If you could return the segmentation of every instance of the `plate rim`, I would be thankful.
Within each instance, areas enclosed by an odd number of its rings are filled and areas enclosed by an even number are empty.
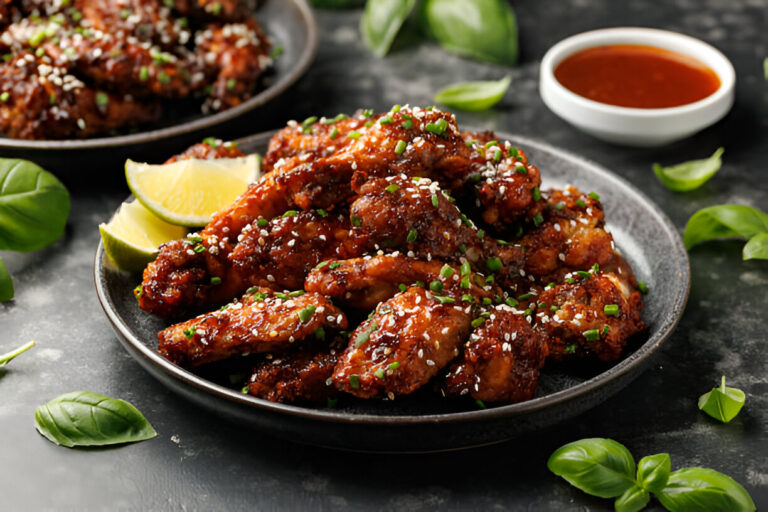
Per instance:
[[[342,412],[332,409],[316,409],[272,402],[240,393],[212,382],[173,364],[151,349],[131,333],[127,325],[122,322],[105,288],[103,273],[105,257],[103,243],[99,241],[94,260],[94,279],[98,300],[121,342],[130,353],[137,351],[145,360],[137,362],[152,364],[155,368],[187,385],[238,405],[257,411],[271,412],[309,420],[335,424],[356,425],[402,426],[427,423],[458,424],[486,420],[509,420],[541,411],[587,396],[632,372],[646,359],[652,356],[674,331],[683,316],[690,292],[690,265],[688,255],[674,225],[665,213],[651,199],[629,182],[596,162],[539,140],[502,131],[495,131],[499,138],[513,140],[522,147],[545,151],[565,160],[587,167],[601,178],[614,181],[651,210],[657,222],[672,242],[670,256],[674,257],[677,281],[673,288],[676,292],[669,307],[676,312],[673,316],[663,318],[658,331],[619,363],[580,383],[544,396],[522,402],[469,411],[419,415],[382,415]],[[278,130],[271,130],[236,139],[237,144],[246,145],[252,141],[272,137]]]
[[[266,104],[283,93],[306,73],[317,54],[319,43],[319,35],[317,23],[313,12],[306,0],[279,0],[280,5],[288,1],[297,9],[307,34],[307,41],[301,50],[295,65],[273,84],[241,104],[229,109],[186,122],[162,128],[152,129],[133,134],[122,135],[107,137],[103,136],[83,139],[52,139],[38,140],[16,139],[0,136],[0,149],[10,149],[19,150],[30,149],[42,151],[70,151],[128,146],[159,141],[214,127],[232,120],[250,111]]]

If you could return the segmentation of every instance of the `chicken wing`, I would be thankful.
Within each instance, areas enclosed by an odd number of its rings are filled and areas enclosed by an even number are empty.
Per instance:
[[[459,346],[470,332],[471,307],[438,301],[434,295],[420,287],[412,287],[379,305],[370,319],[362,323],[351,335],[349,345],[340,358],[332,377],[333,383],[338,389],[362,398],[385,396],[391,399],[398,395],[411,393],[426,383],[459,354]]]
[[[458,396],[468,395],[475,399],[490,402],[513,403],[528,400],[535,396],[540,369],[544,364],[548,351],[546,340],[539,331],[533,329],[523,312],[502,304],[491,309],[488,319],[471,334],[459,361],[452,366],[445,379],[446,394]]]
[[[542,194],[545,199],[545,206],[534,222],[535,226],[518,241],[525,249],[525,272],[544,284],[561,281],[566,273],[578,270],[586,270],[597,264],[602,267],[608,264],[614,258],[614,245],[612,237],[605,229],[604,214],[598,197],[593,194],[585,195],[572,186],[561,190],[553,190]]]
[[[307,277],[304,289],[328,296],[351,308],[371,310],[380,302],[388,300],[398,292],[415,283],[428,288],[435,293],[447,296],[461,302],[462,296],[467,295],[474,302],[491,301],[502,296],[499,288],[488,282],[484,276],[470,272],[467,266],[451,266],[438,261],[423,261],[408,257],[400,252],[338,261],[333,260],[312,270]]]
[[[286,403],[302,402],[321,403],[338,394],[331,381],[333,371],[343,347],[340,343],[318,341],[286,352],[268,356],[256,366],[247,384],[248,393],[257,397],[275,402]]]
[[[158,351],[169,360],[183,367],[193,367],[234,356],[278,351],[287,349],[295,342],[313,337],[319,329],[344,329],[348,326],[346,316],[329,301],[320,295],[312,293],[282,293],[263,288],[248,293],[240,301],[236,301],[221,309],[169,327],[158,333]]]
[[[239,148],[236,143],[231,141],[225,142],[220,139],[208,138],[203,141],[191,146],[181,153],[173,156],[165,162],[167,164],[182,160],[195,158],[197,159],[237,158],[247,156]]]
[[[566,275],[567,282],[544,291],[538,297],[540,307],[536,313],[536,327],[547,337],[550,356],[557,360],[578,358],[593,356],[603,361],[613,361],[620,357],[627,339],[646,329],[641,317],[642,299],[639,292],[626,289],[623,278],[612,273],[581,272]]]

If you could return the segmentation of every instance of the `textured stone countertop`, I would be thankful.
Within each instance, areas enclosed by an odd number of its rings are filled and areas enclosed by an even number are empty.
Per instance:
[[[7,510],[411,510],[436,509],[519,510],[613,510],[611,501],[588,497],[547,471],[546,458],[561,444],[585,437],[611,437],[623,443],[638,457],[668,451],[674,468],[699,465],[725,472],[746,487],[759,507],[768,505],[768,262],[742,262],[740,242],[701,245],[690,253],[692,289],[683,319],[650,369],[617,395],[579,417],[538,433],[490,447],[427,455],[378,455],[337,452],[287,442],[231,424],[177,397],[143,370],[119,344],[95,297],[92,272],[93,256],[99,240],[97,224],[106,220],[127,194],[120,166],[105,166],[99,179],[79,180],[76,158],[60,165],[74,199],[66,236],[48,249],[25,255],[1,253],[15,279],[17,299],[0,307],[0,353],[33,339],[38,346],[9,364],[0,377],[0,508]],[[460,124],[523,134],[569,150],[618,173],[652,198],[681,231],[687,219],[697,208],[734,202],[768,210],[768,82],[763,78],[762,59],[768,55],[768,0],[631,0],[514,0],[520,26],[521,64],[510,70],[453,57],[430,43],[399,45],[387,59],[376,59],[362,47],[357,30],[359,11],[316,13],[321,31],[320,53],[309,72],[298,85],[269,106],[217,132],[231,138],[282,126],[286,120],[353,111],[360,106],[386,110],[394,103],[428,105],[436,89],[456,81],[512,75],[512,88],[496,109],[480,114],[457,113]],[[655,27],[684,32],[718,46],[732,61],[737,71],[736,104],[726,119],[690,139],[659,149],[628,149],[604,144],[571,128],[545,108],[537,93],[538,64],[546,49],[568,35],[595,28],[630,25]],[[86,389],[129,400],[141,410],[160,433],[157,439],[114,449],[72,450],[53,445],[34,431],[33,409],[63,392]],[[672,163],[706,156],[724,145],[724,167],[712,181],[695,192],[680,195],[664,189],[651,173],[652,162]],[[722,374],[747,394],[747,406],[731,424],[721,425],[697,411],[696,398],[716,384]]]

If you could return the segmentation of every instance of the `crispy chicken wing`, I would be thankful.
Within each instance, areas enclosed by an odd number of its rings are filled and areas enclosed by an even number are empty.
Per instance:
[[[191,158],[200,159],[234,158],[246,156],[234,142],[225,142],[220,139],[209,138],[201,142],[191,146],[181,153],[170,158],[165,163],[172,163],[180,160],[193,159]]]
[[[287,352],[269,356],[256,366],[247,384],[248,393],[257,397],[275,402],[285,403],[304,402],[321,403],[336,395],[337,391],[330,380],[343,346],[339,343],[316,342],[303,346],[297,347]]]
[[[418,258],[430,260],[434,258],[451,262],[468,261],[475,270],[507,276],[512,275],[517,276],[523,261],[523,252],[520,246],[501,246],[497,241],[476,228],[472,222],[463,214],[442,191],[438,183],[426,178],[409,178],[403,174],[389,177],[372,179],[352,185],[360,194],[351,207],[352,220],[377,246],[398,248]]]
[[[331,297],[348,307],[366,310],[372,309],[380,302],[387,300],[407,287],[419,282],[422,287],[429,287],[433,292],[450,297],[458,301],[465,295],[471,296],[473,301],[478,302],[499,297],[501,292],[496,286],[486,283],[486,277],[468,272],[467,267],[462,267],[446,265],[439,261],[421,261],[397,252],[395,253],[337,261],[331,260],[328,264],[317,267],[310,272],[305,283],[305,289]]]
[[[348,347],[341,356],[332,376],[334,385],[339,389],[362,398],[385,396],[392,398],[396,395],[409,394],[428,382],[442,368],[458,355],[459,346],[469,333],[472,307],[440,302],[429,292],[419,287],[412,287],[386,301],[380,303],[371,319],[364,322],[352,333]]]
[[[446,377],[445,386],[447,395],[468,395],[475,399],[491,402],[513,403],[531,399],[535,395],[540,369],[544,364],[548,351],[546,340],[539,331],[534,330],[522,312],[506,305],[498,305],[490,310],[490,317],[471,334],[459,361],[452,366]]]
[[[322,296],[312,293],[298,295],[276,292],[265,288],[246,294],[241,301],[235,301],[227,307],[169,327],[158,333],[158,351],[169,360],[181,366],[192,367],[238,355],[272,352],[287,349],[295,342],[315,336],[315,332],[322,328],[343,329],[347,327],[347,319],[343,313]]]
[[[92,89],[71,74],[67,68],[54,65],[46,56],[36,57],[30,52],[0,63],[0,131],[11,137],[29,139],[49,138],[53,139],[72,136],[85,137],[127,125],[136,125],[157,120],[160,114],[159,104],[152,102],[141,102],[127,96]]]
[[[611,235],[606,231],[602,206],[594,194],[585,195],[572,186],[561,190],[553,190],[543,194],[546,204],[536,222],[536,226],[522,237],[519,242],[525,249],[525,271],[545,284],[549,282],[560,282],[564,274],[577,270],[586,270],[596,264],[602,267],[612,261],[614,254],[614,243]]]
[[[645,326],[641,319],[642,299],[639,292],[626,289],[623,278],[614,273],[598,273],[567,274],[566,279],[574,281],[553,287],[542,292],[538,299],[543,306],[536,312],[536,325],[547,337],[550,356],[557,360],[593,356],[603,361],[612,361],[619,358],[628,338],[644,330]]]

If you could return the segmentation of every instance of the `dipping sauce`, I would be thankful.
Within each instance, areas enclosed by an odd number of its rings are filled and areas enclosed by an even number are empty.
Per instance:
[[[714,71],[698,60],[680,53],[647,45],[607,45],[582,50],[568,57],[558,64],[554,72],[556,79],[565,87],[576,94],[598,102],[619,106],[637,108],[668,108],[695,102],[713,94],[721,85],[720,79]]]

